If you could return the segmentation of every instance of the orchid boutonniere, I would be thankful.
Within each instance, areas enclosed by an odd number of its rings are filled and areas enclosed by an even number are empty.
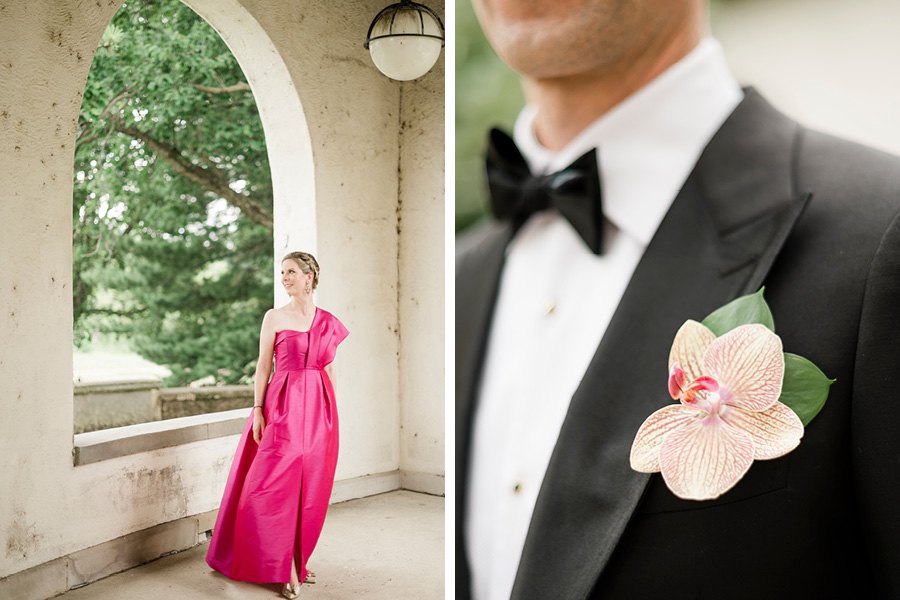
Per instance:
[[[680,403],[661,408],[649,416],[640,427],[633,442],[630,459],[632,468],[641,472],[660,472],[668,488],[679,498],[698,500],[714,499],[732,488],[745,474],[754,460],[766,460],[783,456],[798,446],[806,426],[823,407],[832,383],[813,363],[797,355],[783,353],[781,338],[775,334],[772,315],[761,291],[739,298],[712,313],[701,323],[688,319],[676,333],[669,358],[668,393]]]

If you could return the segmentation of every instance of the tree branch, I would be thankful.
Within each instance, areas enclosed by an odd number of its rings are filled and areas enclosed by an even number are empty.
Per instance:
[[[273,229],[273,216],[269,209],[252,200],[248,196],[235,192],[224,179],[218,176],[214,170],[200,165],[194,164],[182,154],[171,144],[155,139],[150,135],[136,128],[128,126],[119,119],[113,119],[115,129],[121,133],[142,141],[158,156],[164,159],[175,172],[193,182],[223,198],[231,204],[237,207],[251,220],[271,230]]]
[[[104,119],[112,119],[121,109],[120,103],[124,101],[126,104],[133,96],[133,91],[134,85],[130,85],[125,89],[114,97],[106,104],[97,118],[97,122],[102,123]],[[79,131],[76,138],[76,144],[82,146],[91,143],[97,139],[102,135],[109,135],[110,132],[108,127],[104,130],[97,129],[94,122],[86,122],[85,126],[80,127]]]
[[[150,312],[147,307],[136,308],[124,311],[120,310],[105,308],[93,307],[85,310],[81,313],[86,315],[91,314],[114,316],[127,317],[135,315],[144,314]]]
[[[251,91],[250,85],[244,82],[240,82],[232,85],[220,87],[212,87],[199,84],[193,84],[193,87],[197,90],[201,92],[213,94],[224,94],[242,91]]]

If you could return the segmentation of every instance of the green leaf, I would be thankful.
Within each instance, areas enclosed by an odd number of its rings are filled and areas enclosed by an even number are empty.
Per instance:
[[[824,405],[831,386],[835,380],[829,378],[817,367],[810,361],[800,356],[789,353],[784,353],[785,361],[785,374],[781,394],[779,401],[791,408],[800,418],[803,423],[804,427],[816,416]]]
[[[738,298],[716,310],[706,317],[702,322],[707,327],[718,337],[741,325],[755,323],[760,323],[774,332],[775,328],[772,313],[763,297],[764,288],[760,288],[758,292]]]

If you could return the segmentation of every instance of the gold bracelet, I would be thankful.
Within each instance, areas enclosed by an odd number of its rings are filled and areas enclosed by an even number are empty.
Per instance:
[[[255,405],[254,403],[253,408],[263,408],[263,405]]]

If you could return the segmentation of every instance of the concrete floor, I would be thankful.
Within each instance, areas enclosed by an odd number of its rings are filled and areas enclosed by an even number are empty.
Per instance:
[[[413,599],[418,600],[444,598],[444,498],[402,490],[331,505],[319,542],[308,564],[317,576],[317,583],[302,586],[300,598],[334,599],[363,598],[377,600]],[[280,598],[280,586],[232,581],[210,568],[204,561],[208,541],[191,549],[162,558],[55,597],[64,600],[101,600],[126,598],[130,600],[235,599]]]

